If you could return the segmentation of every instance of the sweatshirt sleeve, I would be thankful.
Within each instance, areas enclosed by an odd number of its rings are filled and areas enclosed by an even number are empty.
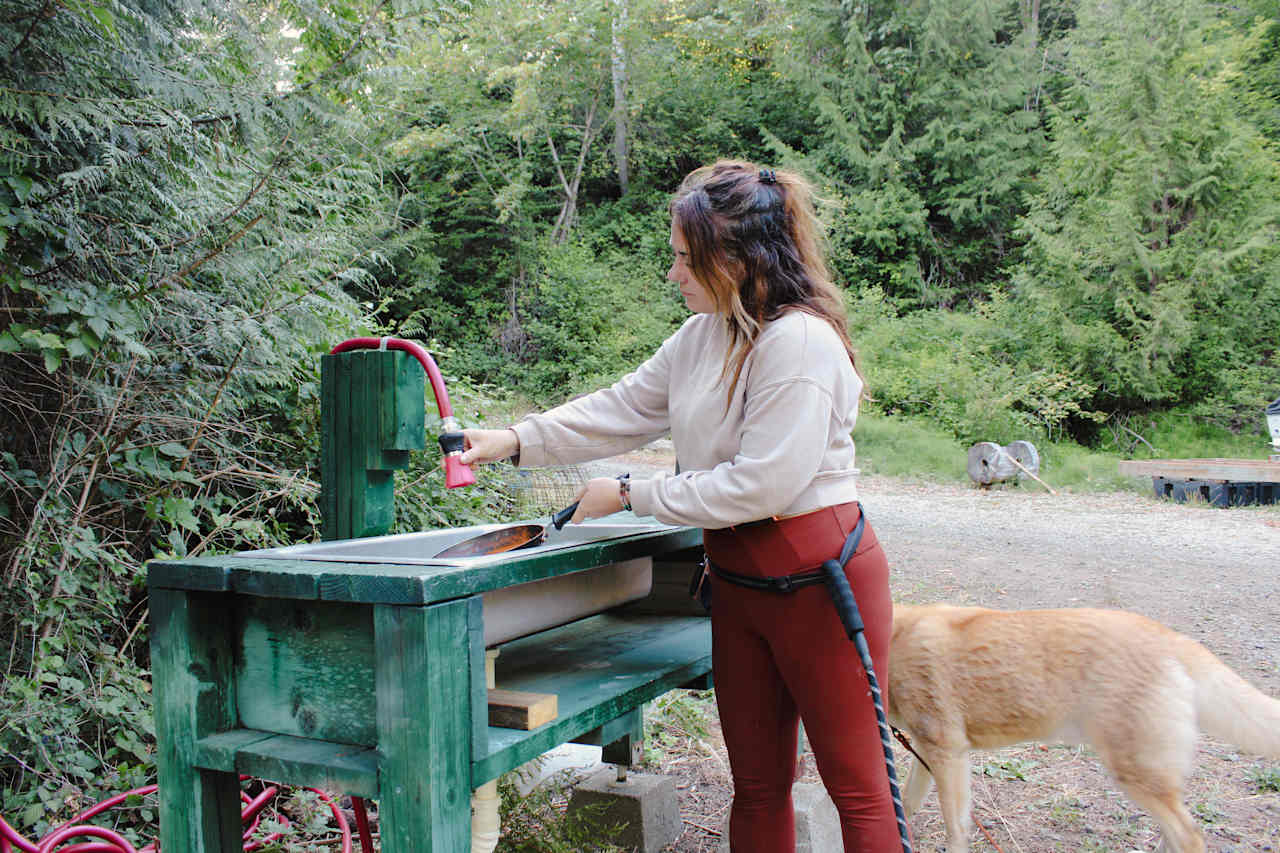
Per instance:
[[[672,353],[679,335],[678,331],[637,369],[612,385],[542,413],[529,415],[512,427],[520,438],[519,463],[522,468],[572,464],[621,454],[642,446],[666,434],[670,427],[668,400]]]
[[[832,401],[830,392],[814,379],[802,376],[777,381],[752,391],[747,399],[740,451],[731,459],[707,470],[660,476],[632,482],[631,499],[636,515],[651,515],[662,522],[716,529],[774,515],[786,509],[812,484],[827,449],[831,424]]]

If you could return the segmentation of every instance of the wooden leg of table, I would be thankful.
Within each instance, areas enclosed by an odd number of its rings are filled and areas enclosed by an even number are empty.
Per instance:
[[[374,611],[378,748],[382,757],[379,772],[379,806],[383,853],[462,853],[470,849],[471,665],[469,630],[470,603],[466,599],[423,607],[376,605]]]
[[[204,736],[235,727],[232,663],[226,612],[210,595],[154,588],[150,593],[152,632],[151,646],[159,792],[160,848],[166,853],[237,853],[242,850],[239,791],[236,774],[200,770],[195,767],[195,743]]]

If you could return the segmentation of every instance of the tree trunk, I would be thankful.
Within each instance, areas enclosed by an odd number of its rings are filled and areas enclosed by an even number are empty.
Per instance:
[[[613,113],[614,123],[614,154],[621,194],[626,195],[629,187],[629,118],[627,102],[627,58],[623,39],[628,15],[627,0],[614,0],[615,12],[612,22],[612,77],[614,101]]]
[[[551,235],[553,244],[562,244],[568,239],[576,213],[576,207],[578,191],[590,145],[597,129],[593,123],[600,98],[598,90],[588,110],[582,136],[579,154],[571,182],[566,178],[557,149],[549,131],[545,134],[564,196],[564,200]]]

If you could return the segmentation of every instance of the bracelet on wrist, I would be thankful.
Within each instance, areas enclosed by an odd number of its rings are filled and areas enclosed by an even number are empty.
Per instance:
[[[619,495],[623,511],[632,511],[630,495],[630,473],[619,476]]]

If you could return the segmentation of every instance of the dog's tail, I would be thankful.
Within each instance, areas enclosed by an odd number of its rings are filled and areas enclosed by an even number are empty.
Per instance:
[[[1253,687],[1203,646],[1186,637],[1179,656],[1197,685],[1196,700],[1198,723],[1201,731],[1251,753],[1280,760],[1280,701],[1265,694]]]

